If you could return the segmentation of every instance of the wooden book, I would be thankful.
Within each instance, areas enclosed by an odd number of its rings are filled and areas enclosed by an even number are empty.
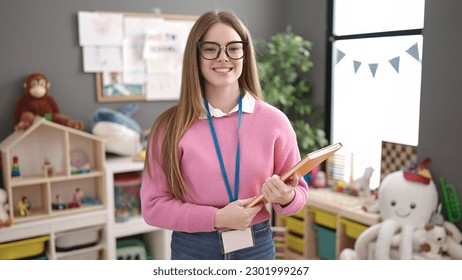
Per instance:
[[[296,174],[300,177],[302,177],[319,165],[323,162],[343,146],[341,143],[336,143],[315,151],[308,154],[304,157],[295,165],[284,174],[281,176],[281,180],[285,182],[291,178]],[[260,195],[248,203],[245,207],[252,207],[256,205],[261,202],[267,202],[262,193]]]

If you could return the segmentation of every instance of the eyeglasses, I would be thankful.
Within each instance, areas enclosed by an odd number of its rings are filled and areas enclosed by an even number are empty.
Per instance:
[[[242,41],[234,41],[230,42],[224,46],[220,46],[217,42],[203,41],[199,41],[197,45],[201,57],[207,60],[212,60],[216,59],[220,56],[222,48],[224,48],[226,54],[230,59],[237,60],[242,59],[244,56],[247,43]]]

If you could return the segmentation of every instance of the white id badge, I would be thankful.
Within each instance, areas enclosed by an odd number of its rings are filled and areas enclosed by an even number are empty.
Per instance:
[[[223,251],[224,253],[228,253],[242,249],[254,246],[254,242],[253,237],[252,230],[250,227],[244,230],[229,230],[220,232]]]

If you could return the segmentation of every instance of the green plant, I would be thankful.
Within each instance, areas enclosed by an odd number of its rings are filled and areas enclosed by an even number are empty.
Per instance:
[[[311,84],[308,79],[307,74],[314,65],[310,59],[311,42],[296,34],[288,27],[286,31],[272,36],[270,41],[256,40],[255,44],[258,51],[257,59],[259,70],[260,80],[265,100],[281,110],[287,115],[291,122],[297,135],[297,139],[300,151],[303,155],[323,147],[328,144],[324,128],[324,122],[319,112],[315,111],[311,99]]]

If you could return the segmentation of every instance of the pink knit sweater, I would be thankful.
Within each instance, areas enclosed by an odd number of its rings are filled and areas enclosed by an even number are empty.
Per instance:
[[[230,202],[220,168],[209,125],[207,119],[199,119],[193,123],[183,136],[179,144],[179,150],[181,169],[190,190],[185,203],[173,198],[168,190],[165,174],[156,160],[150,160],[151,178],[147,172],[143,172],[141,192],[142,215],[147,223],[151,225],[176,231],[193,232],[214,231],[214,216],[217,210]],[[240,147],[241,151],[239,193],[239,199],[244,199],[259,195],[265,179],[275,174],[281,175],[301,159],[296,140],[296,136],[287,117],[279,110],[262,101],[256,101],[253,113],[243,113],[240,134]],[[236,112],[220,118],[212,118],[221,150],[231,188],[234,189],[234,177],[237,140],[237,120],[238,114]],[[302,178],[299,184],[295,189],[295,198],[290,204],[283,208],[277,204],[272,205],[276,212],[286,215],[292,215],[300,211],[306,203],[308,194],[308,186]],[[270,218],[268,212],[264,206],[254,219],[253,224],[257,224]],[[146,157],[153,158],[152,152]]]

